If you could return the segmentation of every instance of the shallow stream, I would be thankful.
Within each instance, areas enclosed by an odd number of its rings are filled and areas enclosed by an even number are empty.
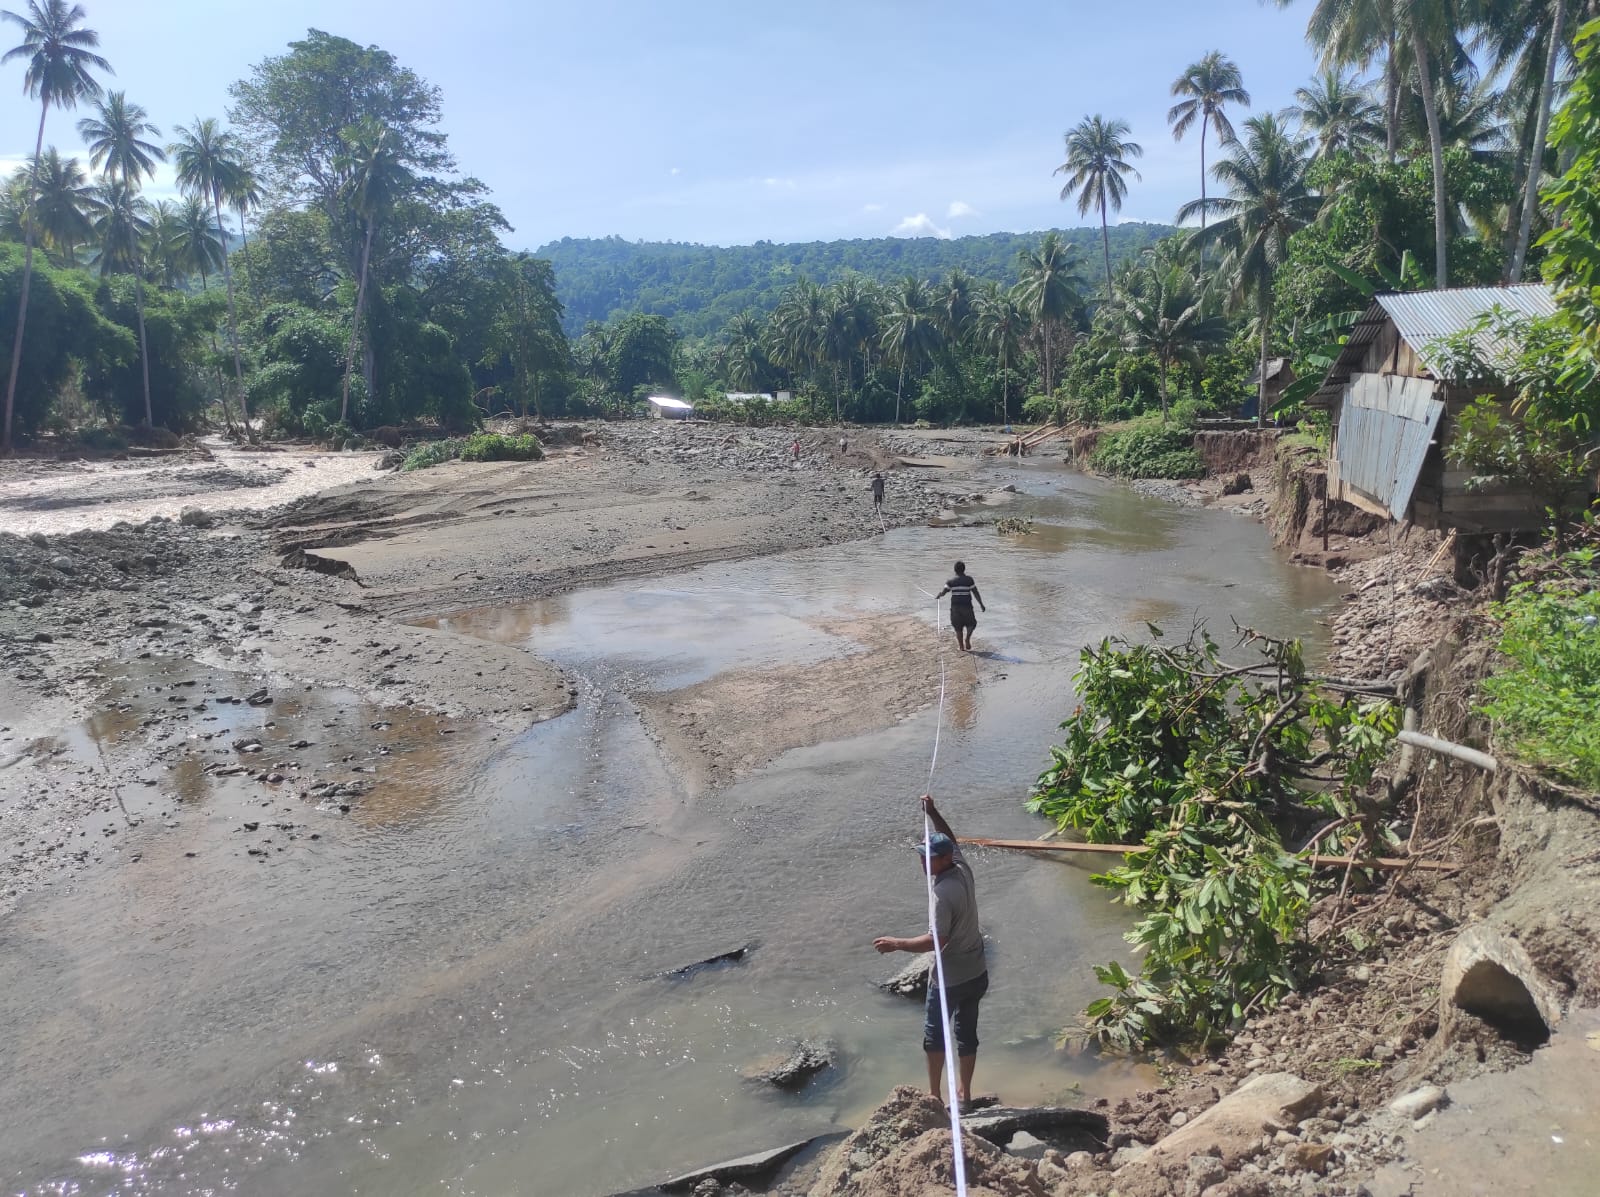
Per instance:
[[[1070,678],[1081,645],[1155,621],[1180,634],[1198,617],[1225,639],[1231,620],[1312,640],[1336,591],[1322,575],[1282,563],[1257,525],[1232,515],[1165,505],[1081,476],[1039,465],[992,475],[1024,490],[1002,512],[1034,517],[1035,535],[999,538],[992,528],[900,529],[878,539],[723,565],[436,621],[450,630],[523,644],[579,678],[579,709],[515,737],[367,707],[338,691],[311,691],[273,708],[221,707],[223,735],[259,734],[266,755],[329,778],[372,767],[377,787],[346,811],[283,801],[244,778],[175,773],[177,792],[153,788],[147,820],[177,827],[121,830],[122,850],[142,855],[26,901],[0,928],[1,1182],[8,1193],[614,1193],[725,1157],[852,1125],[895,1084],[921,1082],[920,1008],[872,987],[907,958],[874,955],[873,935],[919,931],[925,898],[913,852],[936,721],[935,705],[885,730],[794,751],[724,790],[689,795],[629,696],[676,689],[725,671],[784,668],[853,651],[817,626],[818,616],[916,613],[928,619],[952,559],[964,556],[987,601],[973,656],[948,659],[977,678],[945,712],[934,790],[959,834],[1033,837],[1045,829],[1021,804],[1072,701]],[[973,851],[994,982],[985,1006],[977,1087],[1013,1101],[1074,1100],[1130,1089],[1144,1079],[1135,1067],[1057,1048],[1055,1036],[1095,994],[1090,965],[1124,954],[1125,919],[1076,863]],[[122,723],[83,729],[74,744],[128,734],[186,678],[204,692],[227,684],[191,662],[143,663],[117,672]],[[765,1092],[743,1074],[803,1036],[835,1040],[843,1066],[797,1097]],[[750,943],[745,961],[678,980],[661,974]]]

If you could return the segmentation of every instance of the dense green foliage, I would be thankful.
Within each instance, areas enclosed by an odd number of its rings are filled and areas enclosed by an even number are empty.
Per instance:
[[[776,308],[784,290],[802,278],[825,285],[855,274],[885,285],[909,275],[925,279],[958,270],[978,280],[1015,281],[1018,253],[1037,244],[1041,234],[994,233],[945,239],[892,237],[784,244],[762,241],[746,246],[719,247],[669,242],[635,242],[616,237],[597,239],[564,238],[538,248],[536,255],[553,263],[568,334],[575,334],[591,322],[605,322],[633,312],[666,316],[683,336],[714,336],[742,311],[765,315]],[[1123,261],[1174,230],[1167,226],[1127,222],[1110,229],[1113,259]],[[1098,249],[1099,229],[1077,228],[1059,233],[1079,254]]]
[[[1580,65],[1568,98],[1554,121],[1551,142],[1572,164],[1543,194],[1545,202],[1561,211],[1561,219],[1540,242],[1549,253],[1547,272],[1557,285],[1558,300],[1567,318],[1579,353],[1570,364],[1580,375],[1592,379],[1600,358],[1600,19],[1583,26],[1574,42]]]
[[[477,433],[465,438],[451,438],[424,443],[411,451],[402,463],[402,470],[408,471],[432,467],[454,459],[469,462],[518,461],[537,461],[543,459],[543,448],[538,439],[530,434],[511,435],[492,433]]]
[[[1108,431],[1102,434],[1091,457],[1091,465],[1097,472],[1130,479],[1183,479],[1204,477],[1204,465],[1192,446],[1192,429],[1186,425],[1165,423],[1157,419],[1143,419],[1129,427]]]
[[[1128,939],[1144,956],[1137,977],[1114,963],[1095,971],[1115,992],[1087,1009],[1094,1035],[1127,1049],[1170,1040],[1206,1043],[1299,986],[1312,955],[1303,933],[1316,886],[1307,865],[1283,845],[1319,826],[1313,846],[1373,845],[1386,832],[1364,803],[1363,792],[1399,723],[1393,705],[1328,696],[1318,690],[1304,668],[1299,644],[1244,635],[1262,650],[1251,666],[1228,666],[1209,637],[1198,631],[1183,645],[1168,645],[1153,625],[1149,644],[1112,639],[1084,650],[1075,682],[1080,702],[1028,806],[1094,843],[1141,844],[1120,866],[1093,879],[1139,913]]]
[[[1563,781],[1600,792],[1600,698],[1600,555],[1593,543],[1594,522],[1587,522],[1590,545],[1522,563],[1525,577],[1491,613],[1500,625],[1499,649],[1512,663],[1484,680],[1481,690],[1488,700],[1480,709],[1495,722],[1497,737],[1505,737],[1515,754]]]

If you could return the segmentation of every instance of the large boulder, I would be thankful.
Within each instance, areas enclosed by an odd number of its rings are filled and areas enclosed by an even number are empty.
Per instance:
[[[1262,1138],[1294,1126],[1321,1106],[1324,1097],[1321,1087],[1288,1073],[1267,1073],[1251,1079],[1192,1120],[1159,1140],[1142,1159],[1145,1163],[1156,1166],[1197,1155],[1218,1155],[1229,1169],[1257,1154]]]

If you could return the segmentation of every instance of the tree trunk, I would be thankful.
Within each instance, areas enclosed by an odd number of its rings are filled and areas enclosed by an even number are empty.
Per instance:
[[[1002,350],[1002,421],[1003,427],[1009,427],[1008,402],[1008,386],[1009,382],[1008,363],[1008,349],[1003,345]]]
[[[1206,143],[1209,115],[1209,111],[1203,110],[1202,129],[1200,144],[1201,168],[1201,205],[1200,212],[1202,233],[1206,226]]]
[[[1396,58],[1396,40],[1392,30],[1388,37],[1385,64],[1385,125],[1387,162],[1392,165],[1396,159],[1398,144],[1398,130],[1400,89],[1399,70]]]
[[[363,245],[357,300],[348,350],[343,385],[340,422],[344,424],[347,420],[350,383],[365,301],[370,251],[373,234],[373,222],[369,220]]]
[[[245,210],[242,206],[239,210],[241,226],[242,252],[247,263],[251,267],[249,276],[250,290],[252,301],[258,313],[261,307],[256,268],[249,258],[249,253],[246,216]]]
[[[1269,274],[1262,280],[1261,289],[1259,375],[1257,423],[1257,429],[1265,429],[1268,384],[1267,379],[1267,366],[1270,343],[1270,318],[1272,302],[1272,280]]]
[[[901,359],[899,371],[899,381],[897,385],[897,391],[895,415],[895,424],[898,428],[900,422],[901,400],[906,362],[906,355],[902,345]]]
[[[18,316],[10,364],[4,411],[3,433],[0,433],[0,452],[9,453],[12,447],[13,418],[15,394],[24,339],[24,332],[30,291],[33,250],[33,220],[31,212],[26,212],[24,227],[25,253],[24,274],[20,293]],[[30,169],[29,198],[28,202],[30,210],[35,200],[38,161],[42,152],[42,141],[48,109],[48,99],[42,103],[35,150]]]
[[[1521,281],[1530,240],[1533,219],[1538,206],[1538,195],[1549,120],[1553,102],[1555,75],[1563,41],[1566,0],[1551,0],[1554,12],[1549,47],[1539,100],[1539,111],[1528,162],[1524,199],[1515,250],[1508,279],[1514,283]]]
[[[1437,107],[1437,100],[1430,75],[1428,53],[1420,31],[1413,28],[1412,35],[1413,50],[1417,60],[1418,84],[1428,128],[1432,161],[1436,262],[1436,286],[1441,289],[1448,287],[1447,240],[1447,207],[1442,137]]]
[[[143,292],[143,261],[141,249],[135,272],[136,286],[136,305],[138,322],[144,405],[144,427],[153,428],[153,419]],[[131,195],[131,182],[127,168],[124,163],[124,187]]]
[[[1046,318],[1041,325],[1041,336],[1043,351],[1044,389],[1044,397],[1048,400],[1053,399],[1053,350],[1050,319]]]
[[[242,361],[238,342],[236,309],[231,270],[226,244],[226,236],[220,212],[220,188],[213,186],[212,193],[215,213],[218,224],[219,237],[222,247],[222,260],[228,301],[230,336],[242,419],[247,441],[253,444],[256,439],[250,420],[250,415],[242,375]]]
[[[1103,190],[1100,202],[1102,221],[1104,258],[1107,281],[1107,289],[1106,296],[1109,303],[1111,297],[1112,285],[1111,266],[1109,252],[1109,242],[1107,209],[1105,196]]]
[[[1160,396],[1163,422],[1166,422],[1168,415],[1168,365],[1164,357],[1160,361],[1159,381],[1160,385]]]
[[[218,395],[223,408],[225,426],[230,433],[235,432],[226,392],[226,387],[219,367],[216,373],[216,380],[218,388]],[[219,350],[215,342],[215,336],[213,332],[208,334],[211,348],[214,356],[218,354]],[[206,271],[201,270],[202,292],[208,292],[208,283]]]

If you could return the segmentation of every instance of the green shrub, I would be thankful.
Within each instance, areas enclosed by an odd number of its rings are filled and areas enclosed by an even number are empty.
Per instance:
[[[507,435],[492,433],[478,433],[470,436],[463,442],[459,455],[460,460],[473,462],[542,460],[544,455],[541,443],[531,434]]]
[[[422,444],[410,451],[400,468],[405,471],[427,468],[453,460],[475,462],[543,460],[542,444],[532,434],[508,435],[492,433],[478,433],[466,438],[451,438]]]
[[[1561,555],[1553,577],[1519,583],[1491,612],[1502,626],[1498,649],[1512,660],[1510,667],[1485,679],[1482,689],[1489,701],[1480,708],[1503,731],[1516,755],[1561,780],[1600,791],[1600,664],[1600,590],[1596,590],[1596,549],[1586,548]]]
[[[1192,435],[1186,428],[1153,420],[1139,422],[1131,427],[1101,437],[1091,458],[1091,468],[1101,473],[1131,479],[1157,478],[1162,479],[1202,478],[1206,472],[1203,463],[1192,447]]]

